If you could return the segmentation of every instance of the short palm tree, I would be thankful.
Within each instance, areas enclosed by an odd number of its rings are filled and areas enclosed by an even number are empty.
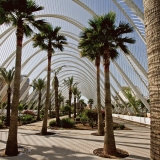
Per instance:
[[[6,126],[9,126],[10,124],[10,110],[11,96],[12,89],[11,88],[11,84],[13,80],[15,71],[14,68],[13,66],[13,68],[7,71],[5,68],[1,69],[0,70],[0,74],[3,78],[4,79],[8,86],[7,93],[7,109],[6,122]]]
[[[96,24],[92,23],[94,22],[92,20],[91,23],[89,21],[89,25],[93,27],[91,28],[85,28],[83,32],[81,32],[80,37],[79,47],[81,50],[81,57],[87,57],[89,60],[94,61],[95,61],[96,71],[97,87],[97,105],[98,121],[98,134],[100,135],[104,135],[104,130],[102,117],[101,106],[101,101],[100,84],[100,55],[99,46],[98,48],[96,44],[95,46],[93,39],[88,38],[89,35],[93,33],[93,30],[95,26],[96,28]]]
[[[46,86],[45,81],[44,79],[39,78],[37,81],[36,78],[33,82],[34,86],[39,93],[38,100],[37,116],[37,120],[40,120],[40,109],[41,105],[42,91]]]
[[[133,29],[128,23],[120,22],[118,26],[115,25],[116,15],[115,13],[111,12],[108,13],[108,14],[101,16],[94,17],[93,19],[89,21],[90,27],[91,28],[93,32],[92,33],[87,35],[89,40],[93,40],[92,45],[93,43],[96,49],[99,48],[99,52],[103,59],[104,71],[104,83],[105,103],[105,131],[104,146],[103,150],[105,155],[115,155],[117,151],[116,148],[114,135],[113,130],[112,107],[111,102],[110,86],[109,73],[110,60],[114,60],[118,57],[119,53],[117,50],[119,47],[125,54],[129,54],[129,52],[128,48],[125,43],[129,43],[131,44],[135,43],[135,40],[126,36],[125,35],[125,34],[133,32]],[[93,24],[94,26],[91,25]]]
[[[50,88],[50,84],[51,66],[51,61],[52,55],[55,51],[55,49],[58,49],[62,51],[64,50],[63,45],[66,44],[67,44],[65,36],[60,35],[59,32],[61,28],[62,27],[56,27],[53,29],[51,25],[48,25],[48,26],[44,28],[41,32],[42,33],[35,34],[33,38],[33,46],[36,47],[38,46],[43,50],[47,51],[48,57],[48,61],[47,78],[47,85],[46,96],[45,107],[45,111],[44,115],[43,124],[41,132],[42,136],[43,135],[47,134],[47,126],[48,110],[49,102]]]
[[[79,101],[81,97],[81,91],[79,89],[76,96],[77,96],[77,113],[79,114],[80,105]]]
[[[13,96],[12,107],[11,120],[11,124],[9,130],[8,138],[5,153],[10,156],[14,156],[18,154],[17,133],[18,110],[19,95],[20,95],[19,91],[20,87],[21,64],[22,47],[23,35],[27,36],[27,37],[32,35],[33,31],[30,25],[31,25],[41,30],[45,23],[43,20],[35,20],[35,16],[36,15],[32,14],[43,9],[43,7],[41,6],[36,5],[34,1],[32,0],[1,0],[0,3],[0,24],[5,24],[9,25],[10,24],[15,27],[16,27],[16,53],[15,72],[14,83]]]
[[[72,77],[68,77],[68,79],[66,80],[64,80],[64,85],[66,85],[68,87],[69,91],[69,104],[67,104],[71,107],[72,91],[72,88],[74,84],[73,83],[73,75]],[[71,118],[71,110],[69,113],[69,118]]]
[[[76,104],[76,98],[78,91],[78,90],[77,86],[73,86],[75,87],[72,87],[72,92],[74,96],[74,118],[76,118],[76,107],[77,109]]]
[[[58,77],[57,76],[60,71],[61,71],[64,66],[63,66],[59,67],[59,68],[52,71],[53,73],[54,71],[54,79],[52,83],[53,87],[54,87],[55,95],[55,103],[56,117],[56,123],[58,127],[60,125],[59,110],[59,106],[60,108],[59,103],[59,98],[61,97],[58,97],[62,94],[60,93],[59,95],[58,90],[59,84]]]

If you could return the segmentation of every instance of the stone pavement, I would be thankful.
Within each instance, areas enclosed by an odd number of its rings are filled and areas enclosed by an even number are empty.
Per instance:
[[[48,136],[44,136],[34,135],[40,131],[43,122],[38,122],[36,123],[27,125],[19,127],[18,132],[18,141],[19,145],[31,148],[31,152],[20,156],[12,157],[0,157],[0,160],[63,160],[61,159],[70,160],[104,160],[105,158],[98,157],[93,154],[93,150],[97,148],[102,148],[103,144],[104,136],[93,136],[90,134],[94,131],[80,130],[53,130],[51,131],[57,134]],[[118,119],[114,118],[114,121],[125,124],[125,126],[133,130],[118,130],[114,131],[115,135],[116,143],[117,148],[120,148],[129,152],[130,156],[123,160],[149,160],[150,144],[150,129],[142,126]],[[4,148],[8,135],[8,130],[0,130],[0,149]]]

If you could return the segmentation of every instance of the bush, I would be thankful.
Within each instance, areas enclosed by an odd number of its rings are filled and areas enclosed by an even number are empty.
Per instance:
[[[117,124],[113,124],[113,130],[117,130],[115,129],[119,128],[119,125]]]
[[[57,121],[53,120],[49,122],[49,126],[51,127],[55,127],[56,126],[56,122]]]
[[[114,130],[118,129],[122,130],[126,127],[125,126],[124,124],[113,124],[113,128]]]
[[[92,129],[94,125],[94,121],[92,120],[89,121],[89,125]]]
[[[119,124],[119,128],[122,130],[125,128],[124,124]]]
[[[33,117],[31,115],[27,114],[24,116],[23,117],[22,121],[32,121],[33,119]]]
[[[66,128],[73,128],[75,124],[74,120],[73,120],[69,118],[63,118],[61,121],[61,127]]]
[[[3,124],[1,120],[0,121],[0,128],[2,128]]]
[[[88,117],[86,115],[82,115],[82,117],[80,119],[81,123],[85,126],[85,125],[88,121]]]
[[[24,114],[29,115],[35,116],[35,113],[33,111],[29,110],[25,110],[24,113]]]

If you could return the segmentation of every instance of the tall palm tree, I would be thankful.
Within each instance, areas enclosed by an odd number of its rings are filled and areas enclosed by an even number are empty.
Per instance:
[[[10,126],[10,110],[11,96],[12,89],[11,88],[11,84],[13,80],[15,71],[14,68],[13,66],[13,68],[7,71],[5,68],[0,69],[0,74],[3,78],[7,84],[8,85],[7,94],[7,109],[6,122],[6,126]]]
[[[68,87],[69,91],[69,106],[71,107],[72,91],[72,87],[73,87],[78,83],[74,83],[73,85],[73,75],[72,77],[68,77],[68,79],[66,80],[64,80],[64,85],[66,85]],[[69,111],[69,118],[71,118],[71,111]]]
[[[17,133],[18,110],[19,94],[20,84],[21,64],[22,47],[23,35],[27,36],[27,37],[32,35],[33,31],[30,25],[31,25],[41,30],[45,23],[43,20],[35,20],[35,16],[36,15],[32,14],[43,9],[43,7],[41,6],[36,5],[34,1],[32,0],[3,0],[1,1],[0,2],[0,24],[10,24],[16,27],[16,53],[15,72],[14,83],[13,96],[12,107],[11,120],[11,124],[9,130],[8,138],[5,153],[10,156],[14,156],[18,154]]]
[[[44,79],[39,78],[37,81],[36,78],[33,82],[34,86],[39,93],[38,102],[37,115],[37,120],[40,120],[40,109],[41,105],[42,91],[46,86],[45,81]]]
[[[100,55],[101,55],[103,59],[104,71],[104,83],[105,103],[105,129],[104,146],[103,150],[105,155],[115,155],[117,151],[116,148],[114,135],[113,130],[112,108],[111,101],[110,87],[109,70],[110,62],[111,58],[113,60],[117,58],[119,54],[117,50],[120,47],[125,54],[129,54],[129,52],[128,47],[124,44],[127,43],[131,43],[129,44],[135,43],[135,40],[124,35],[125,34],[133,32],[133,28],[127,23],[123,22],[120,22],[118,26],[115,25],[116,15],[115,13],[111,12],[107,14],[102,16],[95,17],[89,21],[90,27],[91,28],[93,32],[92,33],[87,35],[89,40],[93,40],[92,44],[93,44],[98,48],[99,48]]]
[[[77,86],[73,86],[75,87],[72,87],[72,92],[74,96],[74,118],[76,118],[76,107],[77,109],[76,104],[76,98],[78,91],[78,90]]]
[[[46,50],[48,55],[48,61],[47,78],[47,89],[46,93],[45,110],[43,122],[41,133],[43,135],[47,134],[47,126],[48,110],[49,102],[50,88],[50,84],[51,66],[51,61],[52,55],[55,51],[55,49],[58,49],[62,51],[64,50],[63,45],[66,44],[67,44],[65,36],[60,35],[59,32],[61,28],[62,27],[56,27],[53,29],[51,25],[48,25],[48,26],[44,28],[42,32],[34,35],[33,40],[33,46],[35,47],[39,46],[42,50]]]
[[[99,49],[95,44],[94,46],[94,41],[92,39],[88,38],[89,35],[93,33],[93,29],[96,25],[91,20],[91,24],[89,20],[89,25],[93,27],[91,28],[85,28],[83,32],[81,32],[80,37],[79,47],[81,50],[81,56],[83,57],[87,57],[89,60],[94,61],[95,61],[96,71],[97,87],[97,105],[98,121],[98,134],[100,135],[104,135],[104,131],[102,115],[101,108],[101,101],[100,84],[100,54]]]
[[[151,150],[150,155],[152,160],[159,160],[160,158],[160,132],[159,128],[160,120],[160,105],[159,101],[160,93],[160,80],[159,82],[160,76],[159,58],[160,52],[160,47],[159,43],[160,35],[159,25],[160,15],[160,1],[158,0],[143,0],[144,8],[144,20],[145,26],[147,47],[148,61],[148,77],[149,83],[150,101],[150,105],[151,111],[150,109],[151,119]]]

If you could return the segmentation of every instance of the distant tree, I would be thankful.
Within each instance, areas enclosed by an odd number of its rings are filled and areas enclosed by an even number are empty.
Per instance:
[[[38,100],[37,115],[37,121],[40,120],[40,111],[41,101],[42,95],[42,91],[46,86],[45,80],[40,78],[38,80],[34,79],[36,80],[33,80],[33,83],[35,88],[38,92],[39,96],[38,95]]]
[[[92,106],[94,102],[93,99],[90,99],[89,98],[88,103],[90,107],[91,110],[92,108]]]
[[[8,85],[7,94],[7,109],[6,122],[6,126],[9,126],[10,124],[10,115],[11,101],[11,95],[12,89],[11,88],[11,84],[13,80],[15,71],[14,66],[13,68],[7,71],[5,68],[0,69],[0,74],[3,78],[7,84]]]

